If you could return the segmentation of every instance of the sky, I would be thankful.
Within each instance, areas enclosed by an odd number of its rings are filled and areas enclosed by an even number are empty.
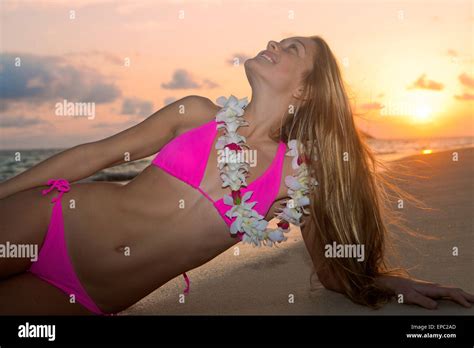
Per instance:
[[[140,122],[169,103],[188,95],[202,95],[214,101],[220,96],[251,97],[251,89],[244,71],[243,62],[265,48],[270,40],[280,41],[286,37],[319,35],[325,39],[338,60],[355,114],[356,125],[377,138],[405,138],[473,136],[474,78],[473,36],[474,14],[472,1],[384,1],[328,1],[220,1],[214,0],[198,1],[139,0],[25,1],[1,0],[0,5],[0,149],[51,148],[64,148],[109,137]],[[63,108],[69,102],[86,102],[85,110]]]

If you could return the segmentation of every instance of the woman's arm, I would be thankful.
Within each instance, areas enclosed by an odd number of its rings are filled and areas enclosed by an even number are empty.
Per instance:
[[[341,282],[331,273],[329,269],[321,266],[325,264],[324,256],[322,251],[318,253],[313,252],[313,248],[315,248],[319,245],[320,241],[315,241],[315,236],[310,235],[305,227],[309,224],[309,216],[303,215],[301,218],[304,224],[300,228],[305,245],[309,253],[312,258],[313,265],[317,266],[317,272],[318,278],[321,283],[326,289],[345,294],[344,293],[344,289]]]
[[[418,279],[395,276],[384,275],[379,277],[375,280],[378,285],[387,289],[396,296],[403,295],[403,304],[415,304],[430,309],[436,309],[438,304],[435,299],[445,299],[453,301],[469,309],[474,301],[474,295],[457,288],[419,280]],[[345,294],[344,288],[339,280],[332,274],[328,268],[318,267],[317,275],[323,286],[329,290]],[[324,257],[323,253],[315,253],[311,252],[315,245],[314,238],[307,233],[303,225],[301,229],[304,242],[311,255],[315,255],[312,261],[314,265],[324,265]],[[303,220],[308,218],[306,215]]]
[[[211,106],[216,107],[208,98],[191,95],[176,101],[159,110],[140,123],[113,136],[97,141],[78,145],[55,155],[14,177],[0,183],[0,199],[24,190],[44,185],[50,178],[63,178],[71,182],[77,181],[86,178],[102,169],[149,156],[157,152],[169,141],[174,137],[177,128],[187,123],[195,122],[195,118],[209,117],[208,113]]]

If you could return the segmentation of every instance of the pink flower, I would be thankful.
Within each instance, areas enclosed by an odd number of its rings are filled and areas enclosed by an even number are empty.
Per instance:
[[[281,220],[281,221],[277,223],[277,226],[285,230],[289,228],[289,226],[290,226],[288,222],[284,220]]]
[[[229,150],[232,150],[239,151],[243,149],[237,144],[235,143],[231,143],[226,145],[225,144],[224,148],[229,148]]]
[[[300,165],[303,163],[308,163],[308,162],[305,156],[303,155],[299,155],[297,160],[297,164]]]
[[[235,205],[240,205],[241,203],[241,194],[240,190],[234,191],[232,189],[232,195],[233,201]]]

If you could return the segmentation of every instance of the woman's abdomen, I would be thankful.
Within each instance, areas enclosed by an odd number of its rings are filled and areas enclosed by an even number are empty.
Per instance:
[[[205,198],[199,191],[156,168],[150,168],[142,173],[126,186],[107,183],[75,184],[68,194],[71,198],[64,196],[63,207],[67,244],[72,262],[83,285],[99,306],[105,310],[118,310],[128,307],[168,281],[188,270],[199,266],[223,252],[238,241],[230,236],[228,228],[210,201]],[[76,203],[75,211],[65,206],[74,195]]]

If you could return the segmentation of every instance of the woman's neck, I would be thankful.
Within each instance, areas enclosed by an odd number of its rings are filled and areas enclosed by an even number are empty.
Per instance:
[[[254,93],[250,102],[246,107],[244,116],[245,120],[249,122],[249,126],[240,128],[238,133],[244,136],[254,142],[258,142],[270,140],[269,136],[270,132],[281,127],[285,115],[288,108],[288,103],[286,99],[280,96],[270,95],[269,94],[256,96]]]

